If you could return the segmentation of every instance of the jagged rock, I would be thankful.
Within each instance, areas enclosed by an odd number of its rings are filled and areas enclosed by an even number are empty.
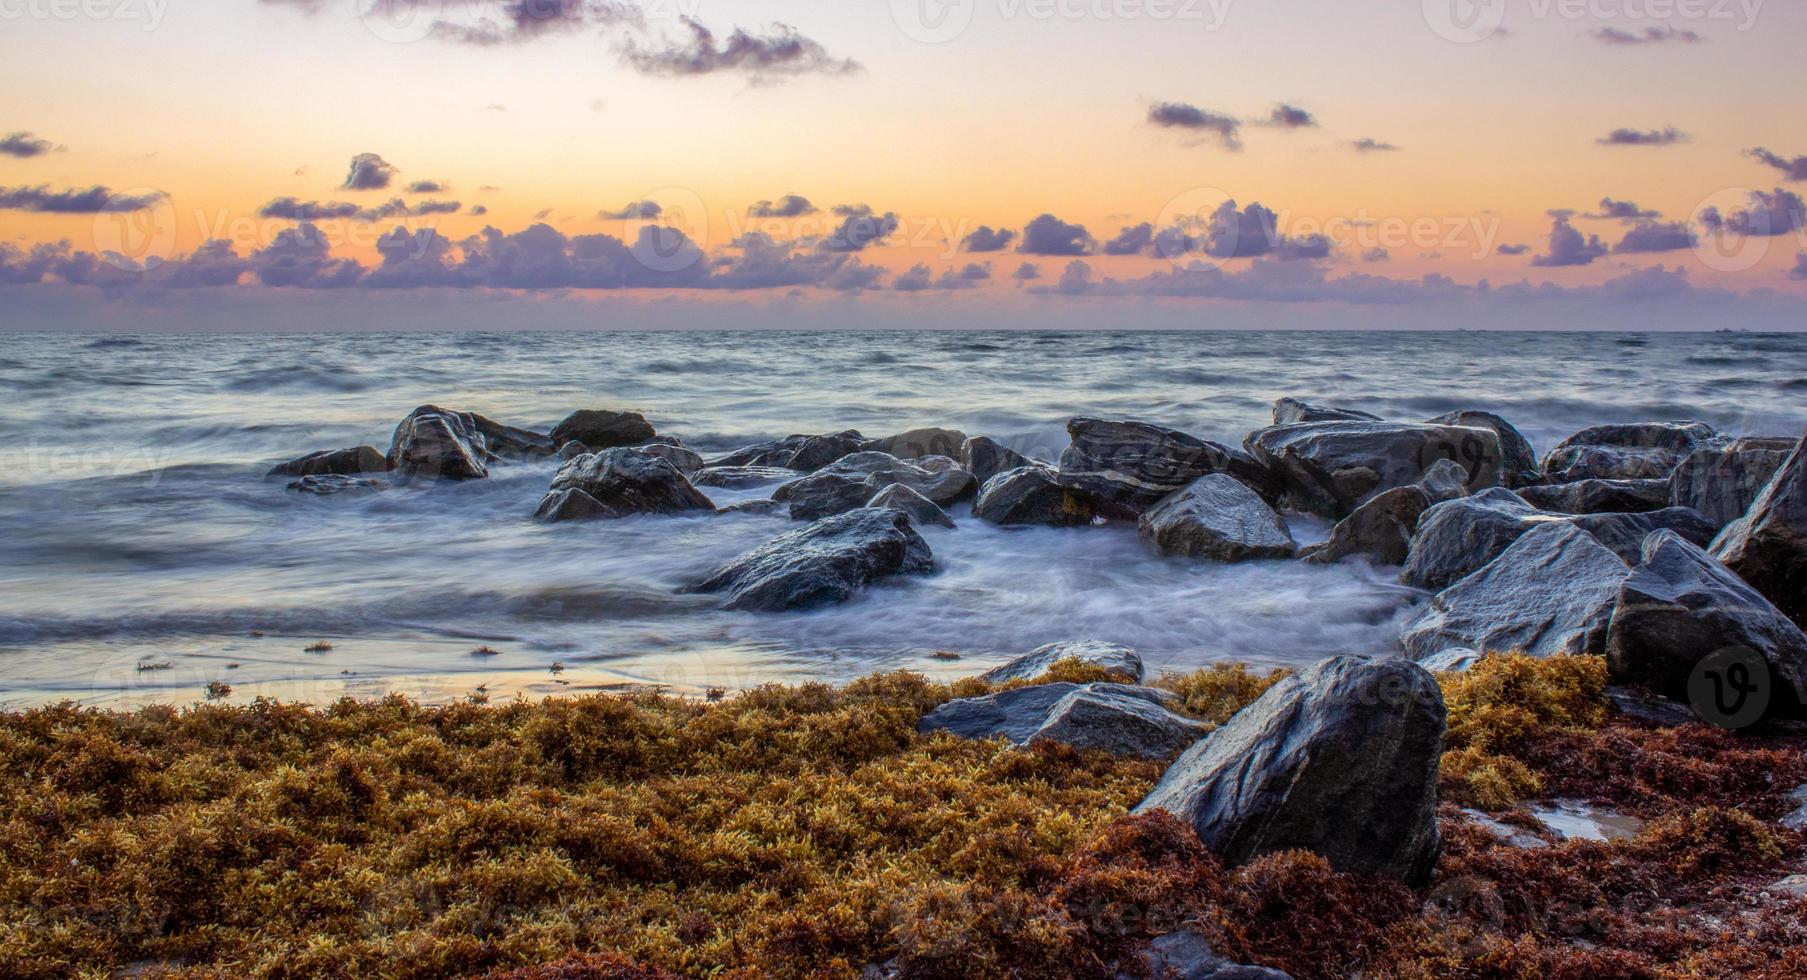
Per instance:
[[[593,451],[578,440],[570,440],[562,444],[557,451],[557,457],[562,460],[567,461],[589,454]]]
[[[622,447],[642,446],[657,436],[654,428],[640,413],[582,409],[572,413],[553,428],[550,436],[558,444],[573,440],[581,442],[593,452]]]
[[[542,499],[535,512],[536,519],[551,522],[598,519],[612,519],[625,516],[622,512],[599,501],[575,486],[551,491]]]
[[[337,473],[328,473],[303,476],[287,485],[288,490],[315,495],[324,496],[353,492],[370,492],[385,489],[387,485],[383,480]]]
[[[944,473],[963,469],[957,460],[948,456],[931,454],[918,457],[910,461],[918,467],[932,473]]]
[[[1431,424],[1475,427],[1489,429],[1498,436],[1501,450],[1501,485],[1512,488],[1529,484],[1539,479],[1537,458],[1528,440],[1509,422],[1497,414],[1474,410],[1453,411],[1426,421]]]
[[[1291,975],[1276,969],[1236,963],[1215,954],[1206,938],[1190,929],[1158,936],[1150,942],[1141,957],[1146,976],[1167,980],[1292,980]],[[1126,980],[1126,975],[1120,975],[1119,980]]]
[[[322,450],[279,464],[268,471],[267,476],[280,476],[301,477],[331,475],[350,475],[385,472],[388,468],[387,460],[382,452],[371,446],[359,446],[354,448],[335,450]]]
[[[1743,516],[1725,527],[1711,545],[1710,552],[1797,623],[1807,622],[1807,438],[1802,439]]]
[[[495,456],[487,449],[487,441],[470,414],[447,411],[433,406],[422,406],[411,413],[397,426],[387,458],[388,467],[404,476],[452,479],[478,479],[488,477],[487,462]]]
[[[943,509],[925,497],[903,484],[893,484],[881,490],[868,501],[865,506],[877,508],[891,508],[904,511],[916,526],[937,526],[951,528],[956,524]]]
[[[950,700],[925,713],[918,723],[918,731],[925,734],[944,730],[964,738],[979,739],[1003,736],[1016,745],[1027,744],[1042,727],[1054,707],[1069,694],[1084,690],[1100,690],[1162,706],[1174,700],[1170,693],[1140,686],[1106,683],[1081,685],[1065,682],[1014,688],[988,695]]]
[[[1152,545],[1158,553],[1233,562],[1253,559],[1290,557],[1297,548],[1284,521],[1256,493],[1228,474],[1214,473],[1202,477],[1161,499],[1139,519],[1138,530],[1142,539]]]
[[[1473,491],[1498,484],[1500,451],[1497,435],[1490,429],[1409,423],[1330,421],[1275,427],[1253,432],[1244,443],[1249,454],[1283,479],[1287,502],[1298,509],[1338,519],[1348,516],[1354,508],[1386,490],[1415,483],[1440,459],[1454,459],[1468,470],[1467,487]]]
[[[860,451],[873,451],[880,452],[905,460],[914,460],[924,456],[936,455],[951,457],[958,456],[967,438],[966,434],[957,430],[929,427],[910,430],[890,436],[871,440],[860,446]]]
[[[1587,531],[1630,566],[1640,562],[1641,548],[1648,536],[1659,530],[1671,531],[1697,546],[1705,547],[1712,540],[1715,530],[1709,520],[1690,508],[1675,507],[1642,513],[1610,513],[1573,516],[1569,521]]]
[[[1166,760],[1204,736],[1210,730],[1204,723],[1177,714],[1145,699],[1111,690],[1108,685],[1089,685],[1064,695],[1049,711],[1041,726],[1032,734],[1030,741],[1044,738],[1082,749],[1100,749],[1114,754]]]
[[[1040,679],[1056,662],[1071,659],[1107,670],[1134,684],[1141,684],[1145,676],[1145,667],[1139,655],[1131,648],[1118,644],[1095,640],[1077,640],[1047,644],[981,674],[979,679],[992,683]]]
[[[715,510],[714,502],[695,488],[669,460],[630,448],[617,448],[580,457],[562,464],[535,516],[551,521],[577,517],[614,517],[640,513],[675,513],[693,510]],[[580,491],[602,510],[563,492],[569,490]]]
[[[1604,652],[1614,602],[1629,571],[1624,562],[1591,535],[1568,521],[1558,520],[1533,526],[1484,567],[1440,592],[1402,632],[1401,645],[1415,661],[1454,647],[1483,652],[1522,652],[1537,657]]]
[[[1204,842],[1233,866],[1272,851],[1297,848],[1317,852],[1339,871],[1382,873],[1419,886],[1428,880],[1439,851],[1435,796],[1446,717],[1441,692],[1430,673],[1398,658],[1365,660],[1347,656],[1327,659],[1281,681],[1174,762],[1135,813],[1164,809],[1189,823]]]
[[[1699,547],[1666,530],[1651,534],[1644,542],[1641,562],[1622,584],[1613,613],[1606,656],[1613,679],[1638,684],[1677,700],[1686,701],[1690,674],[1705,656],[1728,646],[1740,646],[1759,653],[1769,665],[1782,709],[1796,711],[1807,702],[1807,636],[1769,601]]]
[[[1592,426],[1579,431],[1553,448],[1540,464],[1545,483],[1570,483],[1586,479],[1666,479],[1683,458],[1697,449],[1715,446],[1723,442],[1724,437],[1709,425],[1699,422],[1651,422]]]
[[[633,447],[636,451],[666,459],[689,479],[704,469],[704,460],[699,454],[683,446],[662,442],[653,442]]]
[[[984,521],[1001,525],[1081,526],[1091,524],[1100,514],[1100,502],[1090,494],[1061,484],[1055,471],[1043,466],[1026,466],[997,475],[984,484],[974,505],[974,515]]]
[[[972,473],[978,484],[982,485],[998,474],[1024,466],[1036,465],[1036,461],[1016,452],[988,437],[976,436],[967,439],[961,447],[959,456],[961,467]]]
[[[785,508],[785,503],[767,498],[762,498],[743,501],[717,508],[716,513],[721,515],[732,514],[741,514],[772,515]]]
[[[1273,425],[1279,426],[1326,421],[1383,421],[1379,416],[1359,411],[1340,408],[1313,405],[1291,397],[1283,397],[1275,401],[1272,411]]]
[[[1739,438],[1723,448],[1697,449],[1682,460],[1671,475],[1668,500],[1671,505],[1693,507],[1721,528],[1743,515],[1786,460],[1795,443],[1791,438]]]
[[[1667,506],[1670,494],[1670,485],[1668,479],[1586,479],[1569,483],[1526,486],[1519,489],[1520,496],[1533,505],[1546,510],[1573,514],[1632,513],[1656,510]]]
[[[834,475],[863,481],[875,491],[894,484],[901,484],[909,487],[938,505],[945,507],[972,493],[976,486],[971,473],[957,468],[934,470],[877,451],[864,451],[844,457],[817,471],[805,480]]]
[[[871,581],[890,575],[927,573],[933,569],[933,553],[901,510],[862,508],[823,519],[779,537],[728,562],[689,591],[726,594],[725,609],[771,611],[808,608],[847,600]]]
[[[1426,469],[1416,485],[1423,489],[1432,504],[1467,496],[1469,492],[1467,481],[1469,477],[1468,470],[1461,464],[1452,459],[1445,458],[1437,460]]]
[[[709,466],[691,477],[693,484],[700,487],[704,486],[736,489],[794,480],[797,476],[797,471],[788,468],[764,466]]]
[[[1488,564],[1537,521],[1560,519],[1535,509],[1514,492],[1503,488],[1490,488],[1468,497],[1434,505],[1421,514],[1400,575],[1400,581],[1421,589],[1438,590]]]
[[[1300,556],[1310,564],[1330,564],[1357,555],[1364,555],[1378,564],[1399,565],[1404,564],[1422,513],[1434,504],[1466,495],[1466,470],[1453,460],[1439,459],[1418,484],[1385,491],[1362,504],[1335,526],[1325,541],[1301,550]]]
[[[822,471],[784,485],[774,492],[773,499],[788,503],[792,520],[814,521],[865,506],[877,494],[877,488],[860,479],[846,475]]]
[[[1210,473],[1228,473],[1259,487],[1269,479],[1263,468],[1243,454],[1172,429],[1141,421],[1074,417],[1066,425],[1072,441],[1060,459],[1058,479],[1061,485],[1088,493],[1111,516],[1134,519],[1169,494]]]
[[[708,463],[710,467],[735,466],[739,467],[768,466],[811,472],[858,451],[867,439],[855,429],[835,433],[815,435],[797,434],[775,441],[748,446]]]

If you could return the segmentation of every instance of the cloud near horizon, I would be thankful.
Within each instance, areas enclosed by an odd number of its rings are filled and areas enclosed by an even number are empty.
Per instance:
[[[757,82],[770,82],[781,78],[815,74],[832,76],[853,74],[864,70],[855,59],[831,57],[822,44],[801,34],[793,25],[774,23],[768,34],[754,34],[738,27],[718,45],[714,33],[694,17],[684,16],[680,20],[691,36],[681,41],[668,41],[659,47],[645,47],[630,39],[621,47],[624,63],[645,75],[669,77],[699,76],[723,73],[742,73]]]
[[[1213,133],[1222,147],[1232,151],[1241,150],[1240,130],[1241,122],[1232,116],[1203,109],[1187,103],[1175,102],[1158,102],[1149,107],[1146,118],[1147,123],[1160,128],[1175,129],[1196,133]]]
[[[87,188],[52,191],[45,184],[36,186],[0,187],[0,210],[9,210],[61,214],[127,213],[155,207],[169,198],[163,191],[117,192],[103,185],[95,185]]]
[[[1672,126],[1659,130],[1638,130],[1626,127],[1617,128],[1595,141],[1599,144],[1609,146],[1669,146],[1689,142],[1689,135]]]
[[[58,151],[60,147],[27,131],[13,131],[0,138],[0,154],[22,159],[35,157]]]

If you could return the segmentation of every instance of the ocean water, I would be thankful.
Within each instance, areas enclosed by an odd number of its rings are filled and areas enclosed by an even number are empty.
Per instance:
[[[692,691],[807,679],[842,681],[884,668],[967,674],[1048,641],[1091,637],[1130,643],[1156,671],[1226,660],[1299,664],[1337,653],[1387,653],[1418,595],[1394,582],[1395,569],[1263,562],[1230,566],[1152,557],[1127,524],[1075,529],[990,528],[956,507],[957,529],[925,529],[938,573],[884,584],[835,609],[778,615],[728,612],[678,589],[730,557],[795,526],[781,516],[656,517],[546,526],[529,519],[555,468],[553,463],[500,465],[489,480],[331,498],[308,498],[263,475],[272,464],[316,449],[387,443],[397,420],[426,402],[543,430],[577,407],[633,409],[706,455],[789,433],[858,428],[871,437],[929,424],[992,436],[1034,456],[1057,458],[1072,414],[1146,417],[1231,445],[1268,421],[1272,400],[1286,394],[1414,421],[1460,407],[1493,410],[1515,422],[1541,451],[1581,426],[1610,421],[1699,418],[1735,434],[1799,435],[1807,418],[1807,336],[1743,334],[1423,333],[1138,333],[1086,332],[376,334],[128,336],[15,335],[0,339],[0,704],[193,702],[210,680],[230,683],[236,702],[261,695],[321,702],[343,695],[508,698],[645,683]],[[709,492],[721,504],[770,494],[768,489]],[[1324,522],[1296,518],[1298,538],[1322,538]]]

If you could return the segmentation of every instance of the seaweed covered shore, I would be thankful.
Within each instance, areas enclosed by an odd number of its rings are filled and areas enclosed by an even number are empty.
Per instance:
[[[1384,876],[1340,873],[1311,852],[1282,851],[1229,867],[1183,822],[1161,811],[1131,815],[1165,764],[1040,740],[1025,745],[917,731],[925,711],[1000,686],[975,679],[940,685],[908,673],[880,674],[846,686],[764,686],[713,704],[650,694],[425,707],[399,698],[313,707],[270,702],[113,712],[58,706],[0,715],[0,975],[665,977],[669,976],[1099,976],[1145,973],[1148,942],[1181,930],[1206,939],[1217,956],[1302,977],[1787,977],[1807,975],[1807,900],[1776,883],[1807,870],[1792,794],[1807,778],[1799,736],[1734,734],[1694,722],[1665,728],[1611,710],[1601,658],[1491,656],[1463,673],[1438,675],[1448,715],[1438,795],[1442,851],[1429,886],[1415,890]],[[1223,666],[1155,681],[1176,712],[1217,726],[1276,680]],[[1636,832],[1611,841],[1563,836],[1535,815],[1544,800],[1590,801],[1638,824]],[[1053,679],[1098,680],[1094,669],[1063,661]]]

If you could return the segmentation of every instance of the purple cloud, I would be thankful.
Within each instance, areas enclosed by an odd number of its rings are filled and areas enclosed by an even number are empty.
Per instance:
[[[1807,181],[1807,155],[1796,156],[1791,159],[1761,147],[1746,150],[1746,155],[1783,172],[1785,180],[1793,182]]]
[[[1146,119],[1149,124],[1161,128],[1180,129],[1185,131],[1214,134],[1223,147],[1230,150],[1240,150],[1242,146],[1240,139],[1240,121],[1232,116],[1203,109],[1187,103],[1169,102],[1159,102],[1149,108]]]
[[[718,46],[714,34],[697,19],[686,16],[681,21],[691,34],[687,42],[672,42],[659,49],[642,49],[630,41],[623,51],[624,61],[642,74],[669,77],[697,76],[721,73],[742,73],[759,82],[808,74],[847,75],[863,70],[855,60],[832,58],[821,43],[804,36],[789,24],[774,24],[769,34],[757,35],[738,28]]]
[[[61,148],[49,141],[37,137],[30,132],[16,131],[0,137],[0,154],[17,158],[30,158],[53,152]]]
[[[389,188],[397,169],[375,153],[360,153],[352,158],[342,190],[377,190]]]
[[[1017,251],[1023,254],[1049,256],[1077,256],[1091,254],[1097,243],[1083,226],[1062,221],[1051,214],[1045,213],[1033,219],[1025,226]]]
[[[1650,26],[1639,32],[1632,32],[1610,27],[1601,28],[1590,32],[1590,36],[1601,43],[1611,46],[1633,46],[1672,43],[1689,44],[1702,43],[1706,38],[1692,30],[1680,30],[1667,26]]]
[[[1549,238],[1548,254],[1533,257],[1530,265],[1542,267],[1567,267],[1588,265],[1607,253],[1607,248],[1598,236],[1585,236],[1571,225],[1568,217],[1558,214],[1553,217],[1553,223]]]
[[[988,226],[982,225],[961,239],[960,250],[965,252],[982,253],[1000,251],[1006,249],[1016,236],[1015,230],[1003,228],[994,230]]]
[[[80,190],[51,191],[44,185],[32,187],[0,187],[0,210],[10,210],[64,214],[126,213],[153,207],[167,200],[167,195],[160,191],[131,194],[114,192],[110,188],[98,185]]]
[[[762,200],[749,209],[750,216],[760,218],[792,218],[814,213],[818,210],[807,198],[794,194],[788,194],[781,197],[776,201]]]
[[[1615,129],[1606,135],[1596,140],[1597,144],[1609,146],[1668,146],[1690,141],[1689,135],[1672,126],[1659,130],[1646,130],[1642,131],[1623,127]]]
[[[1628,230],[1622,240],[1613,247],[1614,253],[1649,253],[1682,250],[1694,247],[1698,243],[1693,230],[1684,222],[1661,223],[1645,219]]]

